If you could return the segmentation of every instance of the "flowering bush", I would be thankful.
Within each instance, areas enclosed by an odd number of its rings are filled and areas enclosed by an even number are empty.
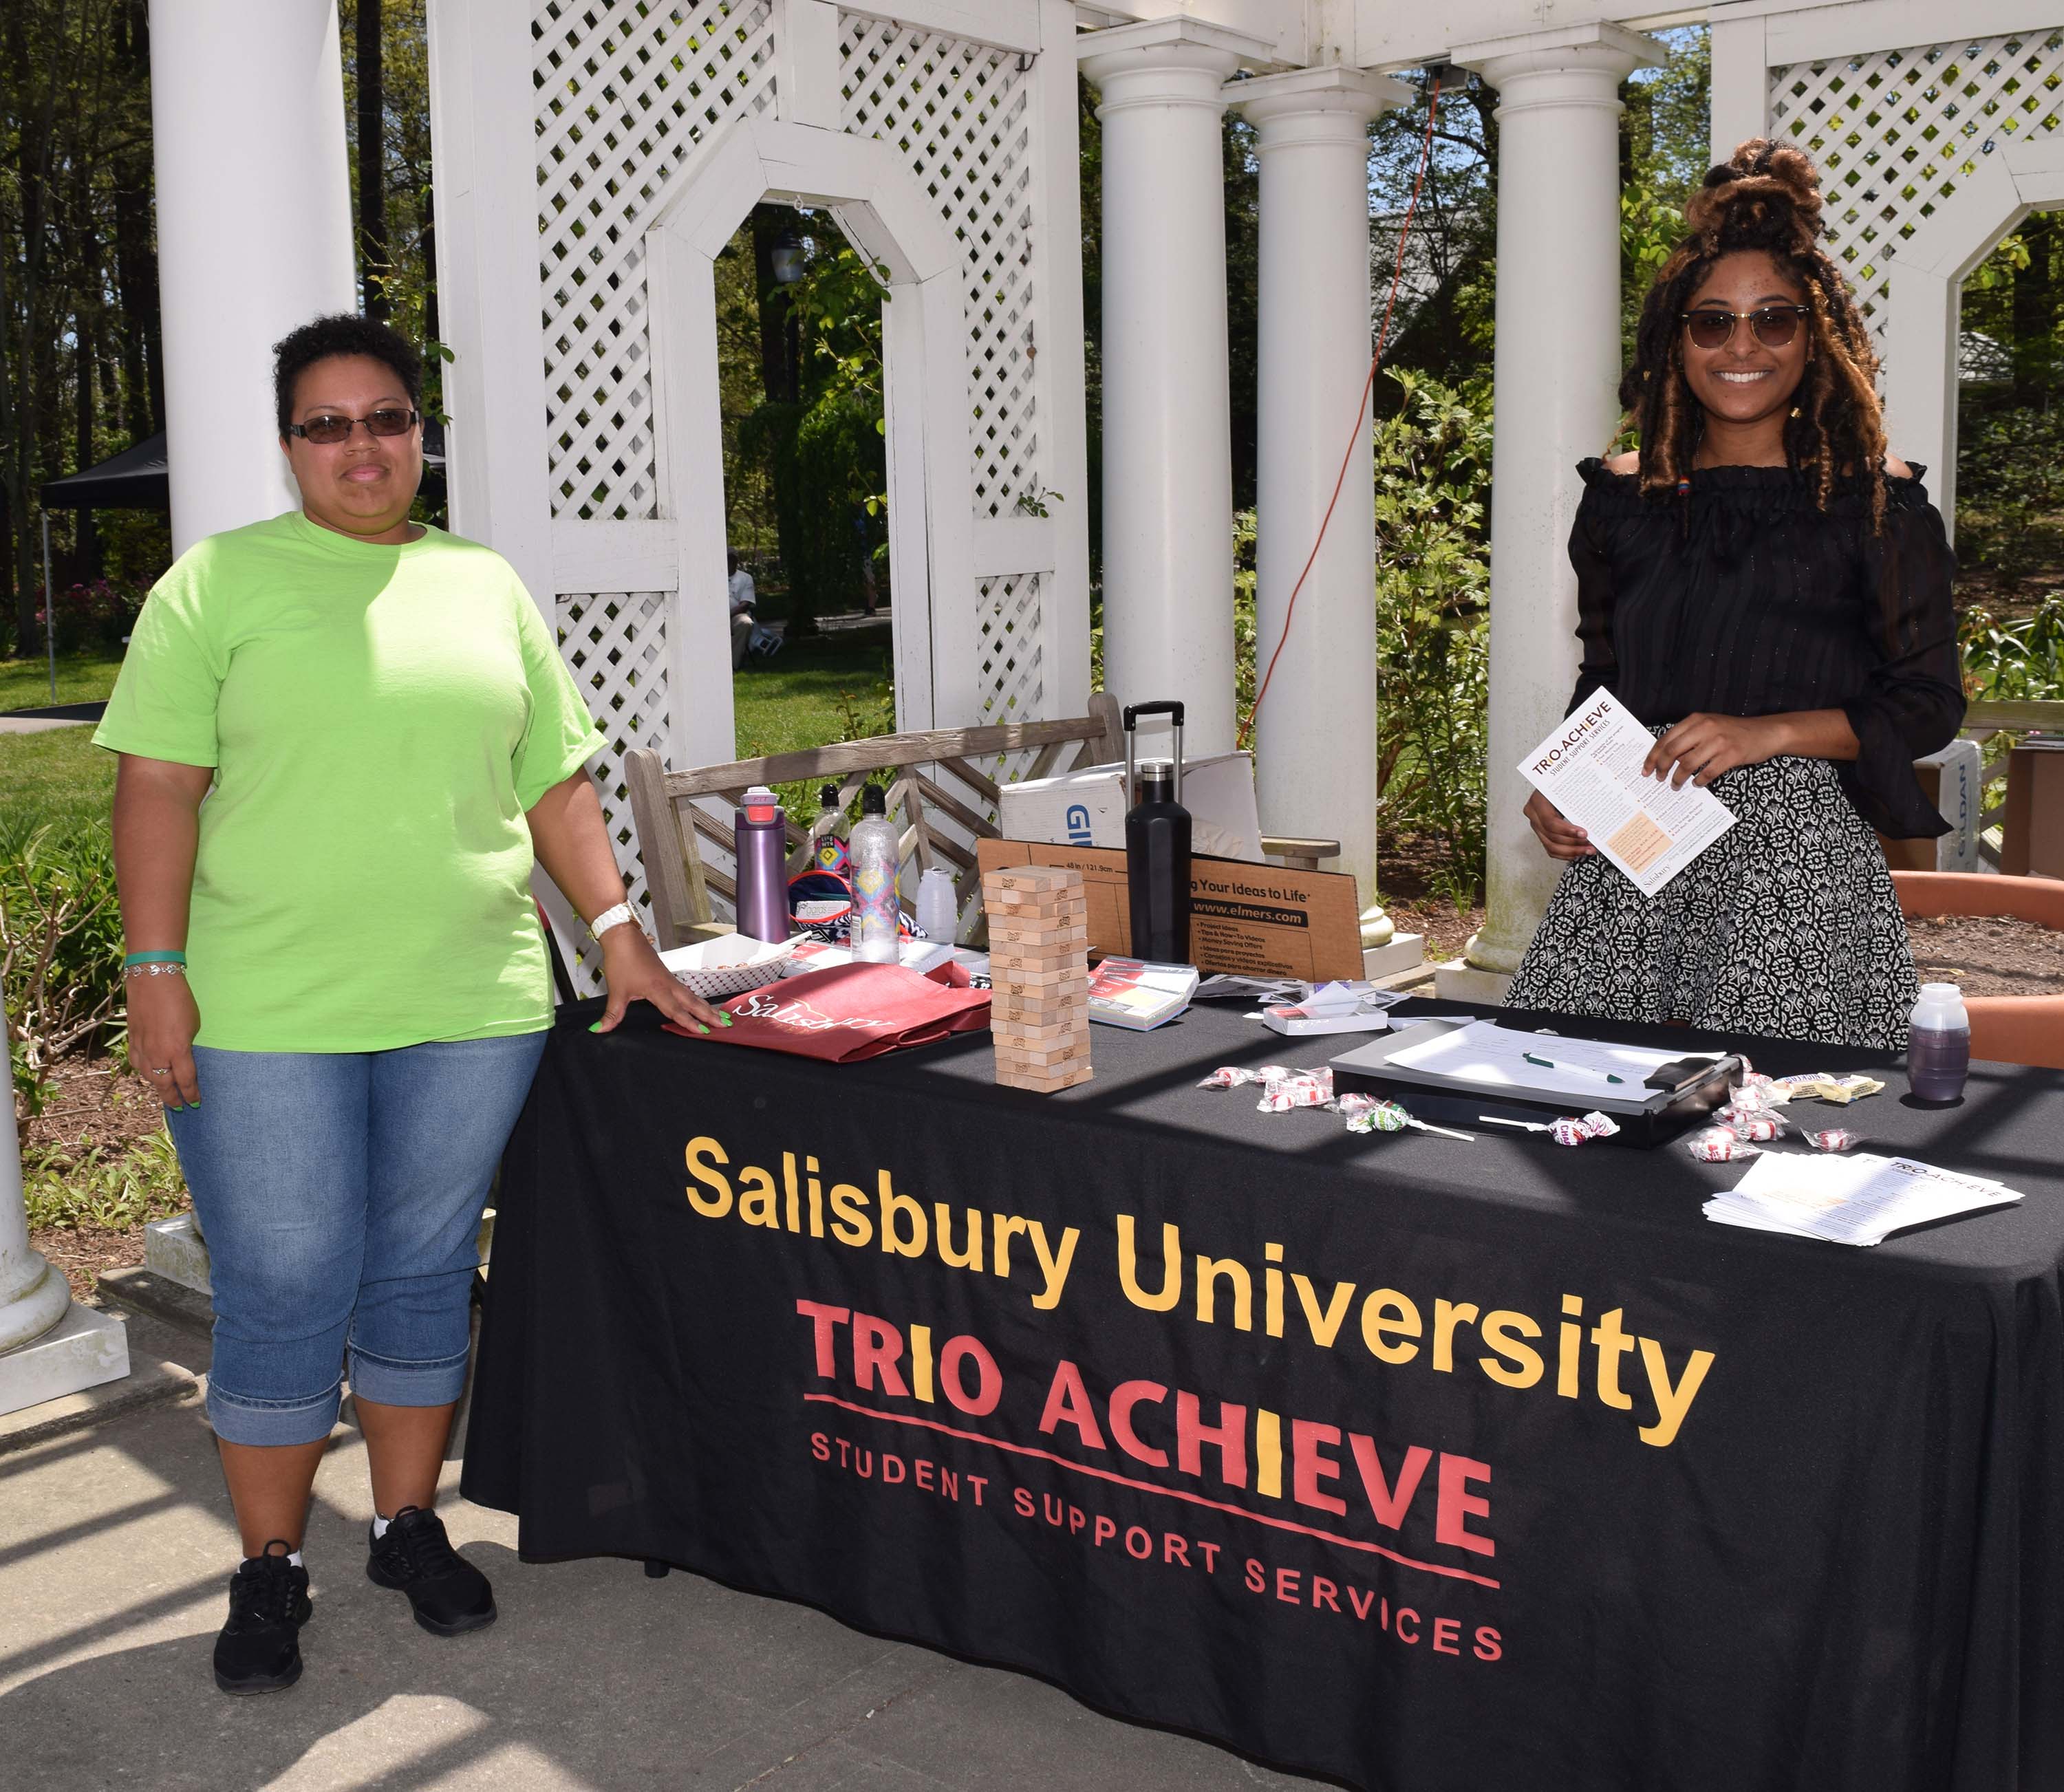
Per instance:
[[[91,648],[117,653],[132,629],[146,594],[127,585],[103,578],[89,583],[75,583],[60,590],[57,596],[55,623],[57,649],[61,654]],[[39,611],[38,623],[45,619]]]

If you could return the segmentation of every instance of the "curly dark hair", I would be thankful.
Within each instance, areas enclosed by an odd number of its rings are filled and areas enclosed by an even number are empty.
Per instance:
[[[1639,477],[1644,495],[1659,497],[1681,492],[1703,430],[1705,413],[1691,395],[1683,371],[1683,314],[1711,268],[1725,255],[1743,251],[1762,251],[1797,282],[1808,308],[1809,356],[1784,435],[1788,461],[1796,469],[1812,469],[1816,505],[1824,510],[1837,478],[1854,473],[1868,481],[1874,526],[1881,522],[1885,501],[1885,438],[1875,381],[1878,362],[1866,324],[1840,272],[1820,244],[1822,200],[1818,170],[1802,150],[1758,138],[1743,142],[1727,163],[1712,167],[1684,208],[1690,231],[1660,269],[1643,306],[1633,360],[1620,382],[1619,399],[1640,439]]]
[[[317,362],[337,356],[367,356],[386,364],[402,385],[413,409],[421,409],[423,368],[421,354],[407,340],[385,324],[351,313],[320,316],[297,328],[273,345],[276,407],[279,430],[284,437],[292,423],[296,385],[300,374]]]

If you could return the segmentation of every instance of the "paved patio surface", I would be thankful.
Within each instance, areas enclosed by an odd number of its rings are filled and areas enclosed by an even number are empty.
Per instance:
[[[362,1788],[753,1788],[758,1792],[1005,1788],[1021,1792],[1237,1792],[1310,1786],[1199,1742],[1107,1720],[1046,1684],[864,1636],[804,1607],[737,1593],[679,1571],[656,1582],[624,1560],[526,1566],[514,1556],[515,1520],[457,1499],[458,1464],[449,1465],[444,1514],[455,1542],[494,1579],[502,1617],[484,1633],[441,1641],[415,1627],[400,1596],[376,1588],[362,1574],[369,1498],[359,1435],[341,1428],[318,1478],[307,1544],[316,1612],[303,1634],[304,1679],[286,1693],[232,1701],[214,1690],[208,1657],[237,1549],[210,1435],[190,1393],[184,1402],[125,1411],[0,1456],[0,1781],[10,1792]],[[132,1318],[132,1355],[159,1353],[204,1369],[206,1343],[141,1315]]]

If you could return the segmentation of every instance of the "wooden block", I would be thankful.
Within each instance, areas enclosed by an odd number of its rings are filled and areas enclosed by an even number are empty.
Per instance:
[[[1041,1029],[1061,1025],[1086,1026],[1089,1023],[1086,1001],[1050,1003],[1018,1003],[1002,1007],[992,1000],[991,1020],[993,1029],[1017,1030],[1029,1027]]]
[[[990,931],[991,952],[1001,948],[1056,948],[1072,947],[1086,952],[1088,942],[1086,924],[1080,920],[1035,926],[1000,924],[992,919]]]
[[[1024,892],[1002,891],[994,892],[996,901],[989,905],[990,892],[985,891],[985,902],[1003,918],[1050,916],[1087,915],[1088,905],[1086,896],[1078,893],[1055,896],[1031,896]]]
[[[1051,1076],[1008,1069],[999,1063],[996,1080],[999,1085],[1015,1088],[1031,1093],[1051,1093],[1091,1081],[1094,1072],[1086,1061]]]
[[[1086,992],[1088,976],[1086,964],[1078,957],[1072,964],[1064,964],[1049,967],[1026,965],[998,967],[992,958],[992,982],[994,989],[1014,991],[1038,989],[1058,989],[1078,985]]]
[[[1065,1038],[1048,1043],[1018,1044],[998,1039],[995,1047],[999,1063],[1008,1063],[1014,1066],[1042,1069],[1087,1059],[1090,1054],[1090,1043],[1086,1037],[1071,1034]]]
[[[1002,890],[1042,893],[1051,891],[1080,890],[1082,880],[1079,872],[1062,868],[1030,864],[997,868],[984,875],[985,888],[993,885]]]
[[[990,955],[992,982],[1025,973],[1034,973],[1063,970],[1077,970],[1087,982],[1087,973],[1083,949],[1079,946],[1055,948],[1006,946],[993,948]]]

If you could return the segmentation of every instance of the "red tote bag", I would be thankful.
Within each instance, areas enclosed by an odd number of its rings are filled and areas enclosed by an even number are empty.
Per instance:
[[[907,1046],[932,1043],[957,1033],[984,1029],[990,1024],[990,991],[968,987],[965,971],[950,964],[927,976],[897,964],[853,963],[784,979],[716,1005],[733,1017],[732,1026],[707,1035],[729,1044],[767,1049],[835,1063],[856,1062]],[[666,1029],[696,1040],[706,1037],[669,1022]]]

